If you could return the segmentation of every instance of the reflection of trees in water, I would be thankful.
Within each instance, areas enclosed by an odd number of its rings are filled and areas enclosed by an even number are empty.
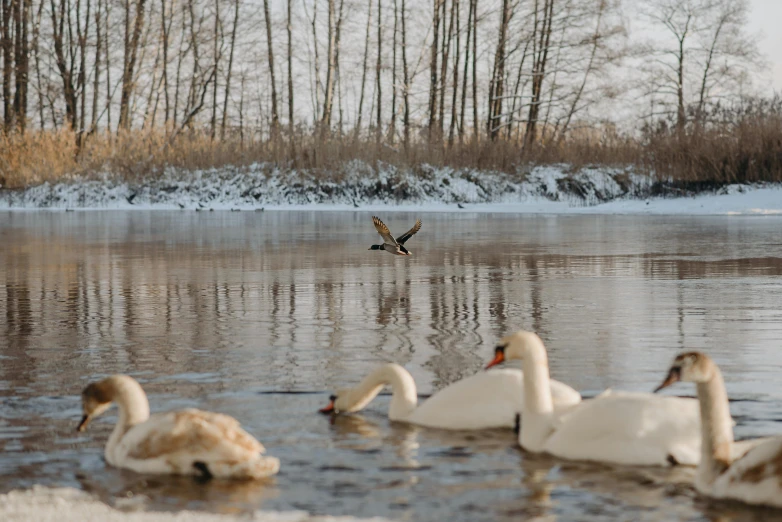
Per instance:
[[[53,375],[46,386],[64,388],[73,384],[73,375],[125,371],[163,374],[216,372],[285,389],[318,389],[353,383],[383,360],[406,364],[424,389],[431,377],[437,389],[480,369],[498,338],[522,326],[542,333],[551,351],[552,369],[565,380],[571,377],[611,386],[617,368],[638,364],[631,353],[655,340],[676,348],[730,327],[726,317],[749,321],[762,311],[764,320],[774,320],[773,289],[764,296],[730,280],[747,276],[768,278],[782,274],[782,256],[711,260],[684,254],[602,254],[624,239],[618,232],[602,231],[597,240],[574,225],[553,225],[545,219],[525,230],[526,243],[506,240],[507,227],[492,227],[478,219],[469,223],[466,245],[454,248],[452,239],[460,234],[449,219],[431,220],[432,239],[408,260],[366,252],[364,243],[375,241],[370,227],[366,238],[345,229],[345,220],[362,227],[366,219],[324,214],[238,213],[215,216],[163,214],[151,218],[143,214],[79,215],[58,229],[50,226],[54,217],[14,217],[33,224],[9,229],[2,254],[0,309],[6,320],[0,353],[14,357],[2,370],[15,385],[25,385],[37,373]],[[718,291],[707,281],[714,278],[725,278]],[[707,280],[703,285],[690,284],[693,279]]]

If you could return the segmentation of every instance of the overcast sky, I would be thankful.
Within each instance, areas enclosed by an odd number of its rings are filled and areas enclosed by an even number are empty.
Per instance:
[[[759,43],[760,49],[767,57],[771,70],[768,79],[772,82],[773,88],[782,93],[782,26],[782,0],[751,0],[752,10],[750,17],[750,31],[759,35]]]

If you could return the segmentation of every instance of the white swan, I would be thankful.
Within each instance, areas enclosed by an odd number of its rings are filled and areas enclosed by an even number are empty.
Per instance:
[[[697,400],[659,396],[647,393],[607,391],[593,399],[585,401],[563,414],[554,411],[549,388],[549,369],[546,349],[538,336],[531,332],[520,331],[501,340],[495,351],[495,358],[488,366],[510,359],[522,359],[525,377],[523,418],[518,442],[525,450],[533,452],[546,452],[561,458],[631,465],[667,465],[676,464],[697,465],[700,454],[700,425]]]
[[[105,448],[105,458],[110,465],[144,473],[198,475],[205,477],[256,479],[273,475],[279,471],[279,459],[260,455],[266,450],[260,443],[240,427],[238,421],[230,416],[193,409],[189,409],[150,415],[147,397],[139,383],[129,376],[115,375],[86,386],[82,394],[83,417],[77,431],[84,431],[91,420],[109,409],[113,401],[118,404],[119,418]]]
[[[743,441],[743,449],[737,449],[737,445],[733,440],[732,423],[727,395],[722,375],[717,365],[705,354],[698,352],[689,352],[676,357],[665,380],[657,391],[679,381],[696,383],[702,426],[702,457],[696,473],[695,488],[706,496],[743,501],[747,503],[782,507],[782,437],[776,437]],[[753,447],[746,452],[747,442]]]
[[[514,427],[517,416],[521,413],[523,402],[523,373],[518,369],[505,369],[482,372],[459,381],[439,391],[419,406],[415,382],[409,372],[397,364],[389,363],[378,368],[366,377],[354,388],[340,390],[331,396],[329,405],[319,411],[326,413],[355,412],[366,407],[388,383],[392,388],[392,396],[389,411],[389,419],[434,428],[462,430]],[[565,409],[579,403],[581,399],[580,394],[568,386],[552,380],[549,394],[557,408]]]

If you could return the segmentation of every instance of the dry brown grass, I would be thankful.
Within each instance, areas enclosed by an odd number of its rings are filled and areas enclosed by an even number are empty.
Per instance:
[[[669,180],[671,185],[678,185],[684,188],[711,188],[733,183],[782,182],[782,99],[767,100],[750,100],[736,107],[714,109],[705,119],[708,123],[701,127],[688,128],[683,134],[670,126],[661,125],[654,129],[644,129],[642,164],[657,175],[658,179]]]
[[[287,134],[276,140],[242,140],[237,132],[224,139],[212,139],[207,132],[193,131],[179,134],[173,141],[163,130],[137,131],[122,135],[97,134],[86,137],[81,148],[76,147],[76,135],[67,131],[31,131],[23,135],[0,135],[0,184],[6,188],[21,188],[43,183],[107,174],[130,180],[159,175],[167,166],[190,171],[230,165],[240,167],[261,161],[336,178],[347,161],[360,160],[374,166],[379,161],[412,170],[423,164],[515,173],[524,171],[528,165],[562,163],[578,168],[585,165],[634,166],[641,172],[653,173],[666,185],[705,187],[737,182],[782,181],[782,101],[745,103],[739,108],[715,110],[708,118],[709,125],[680,133],[665,124],[643,130],[639,139],[619,135],[609,129],[585,129],[560,142],[542,142],[526,150],[518,141],[470,140],[450,146],[416,141],[406,148],[400,143],[379,142],[372,137],[326,136],[304,131]]]
[[[106,174],[132,179],[158,175],[168,166],[186,170],[205,169],[230,165],[242,167],[257,162],[267,162],[287,167],[334,175],[350,160],[360,160],[372,165],[380,161],[400,167],[413,168],[424,164],[516,173],[522,165],[548,163],[565,163],[578,166],[590,163],[607,164],[628,164],[638,159],[638,151],[634,144],[626,140],[582,139],[536,147],[528,153],[517,143],[500,140],[496,142],[471,140],[462,143],[430,145],[422,142],[413,143],[407,149],[400,143],[377,142],[374,138],[319,135],[301,132],[275,140],[256,141],[242,140],[235,136],[214,140],[206,133],[195,131],[180,135],[172,142],[162,131],[139,131],[118,135],[100,134],[88,136],[79,150],[74,133],[61,131],[35,131],[20,135],[0,136],[0,184],[7,188],[21,188],[42,183]]]

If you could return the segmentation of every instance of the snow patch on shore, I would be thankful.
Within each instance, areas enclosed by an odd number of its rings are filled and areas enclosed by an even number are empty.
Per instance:
[[[0,495],[0,520],[7,522],[104,522],[108,521],[127,522],[233,522],[237,521],[256,522],[357,522],[362,520],[369,522],[387,522],[382,518],[362,519],[349,517],[312,516],[302,511],[279,512],[261,511],[240,515],[225,515],[191,511],[169,512],[123,511],[111,507],[101,502],[84,492],[73,488],[49,488],[37,486],[30,490],[19,490]]]
[[[600,167],[587,167],[575,170],[566,165],[539,166],[518,174],[435,167],[424,165],[409,170],[386,164],[371,165],[353,160],[334,172],[329,173],[282,168],[269,164],[256,164],[242,168],[229,167],[195,172],[170,169],[161,175],[131,182],[107,175],[100,179],[85,179],[53,184],[46,183],[29,189],[0,191],[0,209],[142,209],[247,210],[263,208],[277,210],[383,210],[452,211],[464,209],[481,212],[647,214],[739,214],[768,215],[782,214],[782,185],[731,185],[714,192],[691,195],[679,190],[676,197],[650,197],[659,187],[651,177],[637,174],[627,169]]]

